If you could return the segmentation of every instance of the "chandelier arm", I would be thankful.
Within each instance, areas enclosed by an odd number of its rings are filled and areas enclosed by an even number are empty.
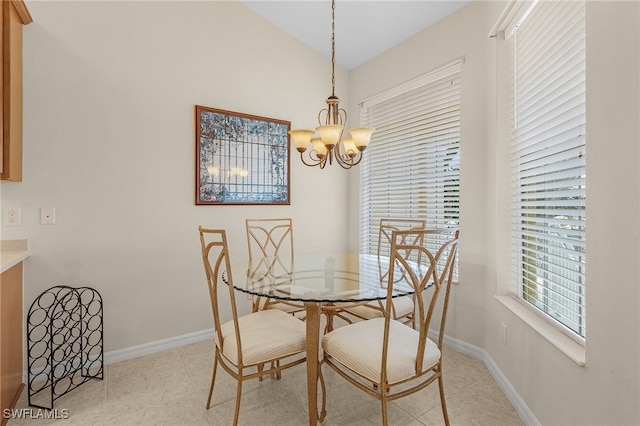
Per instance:
[[[321,160],[318,164],[320,167],[320,169],[324,169],[327,164],[327,163],[331,164],[331,159],[328,154],[326,157]],[[330,161],[329,162],[327,161],[328,157]]]
[[[313,159],[309,153],[309,158],[312,162],[307,162],[304,157],[304,152],[301,152],[300,155],[301,161],[302,161],[304,165],[311,167],[320,166],[321,169],[324,168],[324,163],[326,163],[326,159]]]
[[[323,157],[319,156],[317,151],[314,149],[310,149],[312,150],[308,151],[309,159],[314,162],[317,163],[326,162],[327,155],[326,157],[326,155]]]
[[[345,125],[346,125],[347,119],[347,113],[345,109],[341,108],[338,111],[338,115],[339,115],[341,122],[338,124]],[[343,115],[339,114],[342,113]]]
[[[348,164],[350,163],[345,163],[341,160],[337,160],[337,164],[338,164],[344,169],[349,169],[354,165]]]
[[[353,162],[352,165],[353,166],[354,166],[360,163],[363,157],[363,156],[362,152],[360,152],[353,157],[356,158],[357,156],[357,161]]]
[[[344,144],[340,144],[335,146],[334,151],[335,149],[335,154],[339,159],[345,163],[353,163],[352,159],[358,155],[362,152],[358,150],[348,149]],[[345,151],[341,152],[340,148],[341,148]]]
[[[363,157],[362,152],[357,152],[353,157],[349,157],[347,154],[341,155],[338,151],[336,154],[336,161],[341,167],[345,169],[349,169],[354,166],[360,163]]]
[[[324,115],[325,113],[327,118],[329,115],[329,109],[327,108],[323,108],[325,109],[321,109],[318,114],[318,124],[320,125],[324,124],[322,122],[323,113]]]

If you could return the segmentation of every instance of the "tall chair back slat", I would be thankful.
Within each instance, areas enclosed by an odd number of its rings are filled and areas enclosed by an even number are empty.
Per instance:
[[[442,345],[450,292],[457,249],[459,230],[450,228],[437,229],[393,231],[389,271],[389,287],[387,299],[387,306],[393,305],[392,292],[393,286],[399,282],[395,277],[399,274],[403,276],[402,283],[411,286],[414,290],[417,316],[416,320],[420,337],[416,357],[416,372],[422,371],[422,367],[428,334],[432,327],[432,319],[436,308],[439,304],[442,310],[438,332],[437,346],[442,350]],[[386,321],[393,319],[391,315],[387,312],[385,316]],[[428,290],[432,291],[431,295],[425,298],[424,293]],[[387,335],[384,340],[389,340]]]
[[[280,278],[293,273],[294,257],[293,223],[291,218],[269,218],[265,219],[245,219],[250,273],[254,276],[260,276],[267,280]],[[259,297],[254,297],[253,304],[253,310],[255,311],[273,308],[280,309],[290,313],[304,317],[304,307],[300,304],[271,300]]]
[[[377,253],[379,257],[389,256],[391,252],[392,238],[393,231],[421,230],[426,228],[426,219],[406,219],[384,218],[380,220]],[[389,271],[388,264],[380,263],[380,274],[381,282],[385,282]],[[420,239],[420,235],[413,237]],[[420,241],[411,241],[415,244]]]
[[[241,342],[237,319],[238,315],[232,278],[225,230],[215,229],[206,229],[200,226],[199,228],[202,251],[203,262],[205,269],[208,285],[216,335],[218,341],[221,349],[223,349],[225,344],[221,327],[222,323],[220,317],[220,308],[223,304],[219,300],[219,293],[228,295],[227,304],[231,307],[231,311],[237,348],[237,353],[239,357],[239,363],[242,364],[242,351]],[[227,291],[220,291],[220,281],[225,282]],[[225,280],[221,279],[224,272]]]

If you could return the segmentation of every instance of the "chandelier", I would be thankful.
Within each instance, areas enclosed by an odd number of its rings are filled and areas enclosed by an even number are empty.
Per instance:
[[[289,131],[295,146],[304,164],[311,167],[318,166],[322,169],[328,164],[333,164],[334,161],[342,167],[348,169],[358,164],[362,158],[362,153],[369,143],[371,136],[375,129],[366,127],[359,127],[347,129],[350,136],[343,135],[344,125],[348,116],[345,110],[339,107],[339,99],[335,94],[335,0],[332,0],[332,29],[331,38],[332,94],[326,101],[327,107],[319,112],[318,117],[317,137],[315,131],[303,129]]]

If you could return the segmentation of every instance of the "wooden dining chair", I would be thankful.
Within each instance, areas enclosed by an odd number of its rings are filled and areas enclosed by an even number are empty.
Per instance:
[[[440,400],[445,423],[450,424],[446,406],[442,366],[442,347],[459,234],[458,229],[441,229],[436,230],[420,230],[394,231],[392,235],[388,280],[388,290],[383,317],[346,325],[328,333],[322,339],[321,344],[324,354],[321,366],[328,365],[342,377],[362,390],[380,399],[382,408],[382,424],[387,426],[387,403],[416,392],[438,380]],[[416,292],[416,330],[392,317],[392,287],[409,284]],[[435,332],[435,341],[428,337],[429,331]],[[321,387],[325,390],[324,378],[320,375]],[[405,277],[401,283],[396,280],[398,275]],[[439,320],[433,319],[439,312]],[[428,249],[435,244],[436,250]]]
[[[211,381],[206,408],[210,409],[218,364],[237,381],[236,401],[233,424],[237,426],[242,392],[242,383],[246,380],[268,376],[280,376],[280,371],[306,362],[306,328],[303,322],[284,312],[276,309],[270,309],[239,316],[237,310],[225,230],[207,229],[200,226],[199,231],[202,250],[202,256],[211,303],[215,333],[215,351]],[[222,315],[230,310],[231,320],[223,322]],[[263,367],[270,364],[268,370]]]
[[[426,220],[422,219],[402,219],[384,218],[380,220],[377,249],[378,256],[383,258],[379,261],[380,283],[386,283],[389,271],[387,258],[390,254],[391,246],[391,239],[393,231],[408,230],[421,230],[426,228]],[[415,305],[415,296],[406,296],[404,297],[394,298],[392,306],[392,318],[400,320],[415,327],[414,315]],[[383,301],[379,301],[345,308],[342,311],[362,320],[382,317],[384,312]],[[415,238],[421,238],[418,234]],[[403,277],[397,277],[400,281]]]
[[[290,275],[293,271],[294,251],[293,240],[293,224],[291,218],[271,218],[267,219],[245,219],[248,249],[250,274],[259,275],[267,280]],[[305,310],[303,304],[299,304],[272,299],[257,297],[253,297],[253,312],[266,309],[278,309],[304,319]]]

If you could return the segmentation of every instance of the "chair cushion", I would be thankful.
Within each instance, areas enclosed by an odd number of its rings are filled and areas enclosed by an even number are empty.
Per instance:
[[[259,364],[305,351],[306,345],[306,327],[304,322],[282,311],[275,309],[270,309],[249,314],[238,318],[238,322],[241,336],[243,365],[250,365]],[[227,359],[237,365],[238,361],[237,347],[234,330],[233,321],[229,321],[221,326],[224,344],[221,351]],[[220,341],[216,338],[216,344],[220,349]]]
[[[384,315],[377,302],[372,302],[371,304],[359,305],[345,308],[344,310],[361,318],[369,319],[382,317]],[[399,297],[392,299],[395,311],[396,318],[404,317],[414,312],[414,305],[412,297],[407,296],[405,297]]]
[[[322,340],[322,347],[325,352],[341,364],[354,371],[373,383],[380,383],[384,326],[385,322],[384,318],[376,318],[341,327],[325,335]],[[412,377],[416,375],[415,366],[419,336],[419,332],[408,326],[398,321],[392,320],[390,324],[389,343],[387,362],[387,384],[393,384]],[[431,340],[427,338],[426,348],[423,360],[423,371],[427,371],[440,360],[441,354],[436,344]]]

